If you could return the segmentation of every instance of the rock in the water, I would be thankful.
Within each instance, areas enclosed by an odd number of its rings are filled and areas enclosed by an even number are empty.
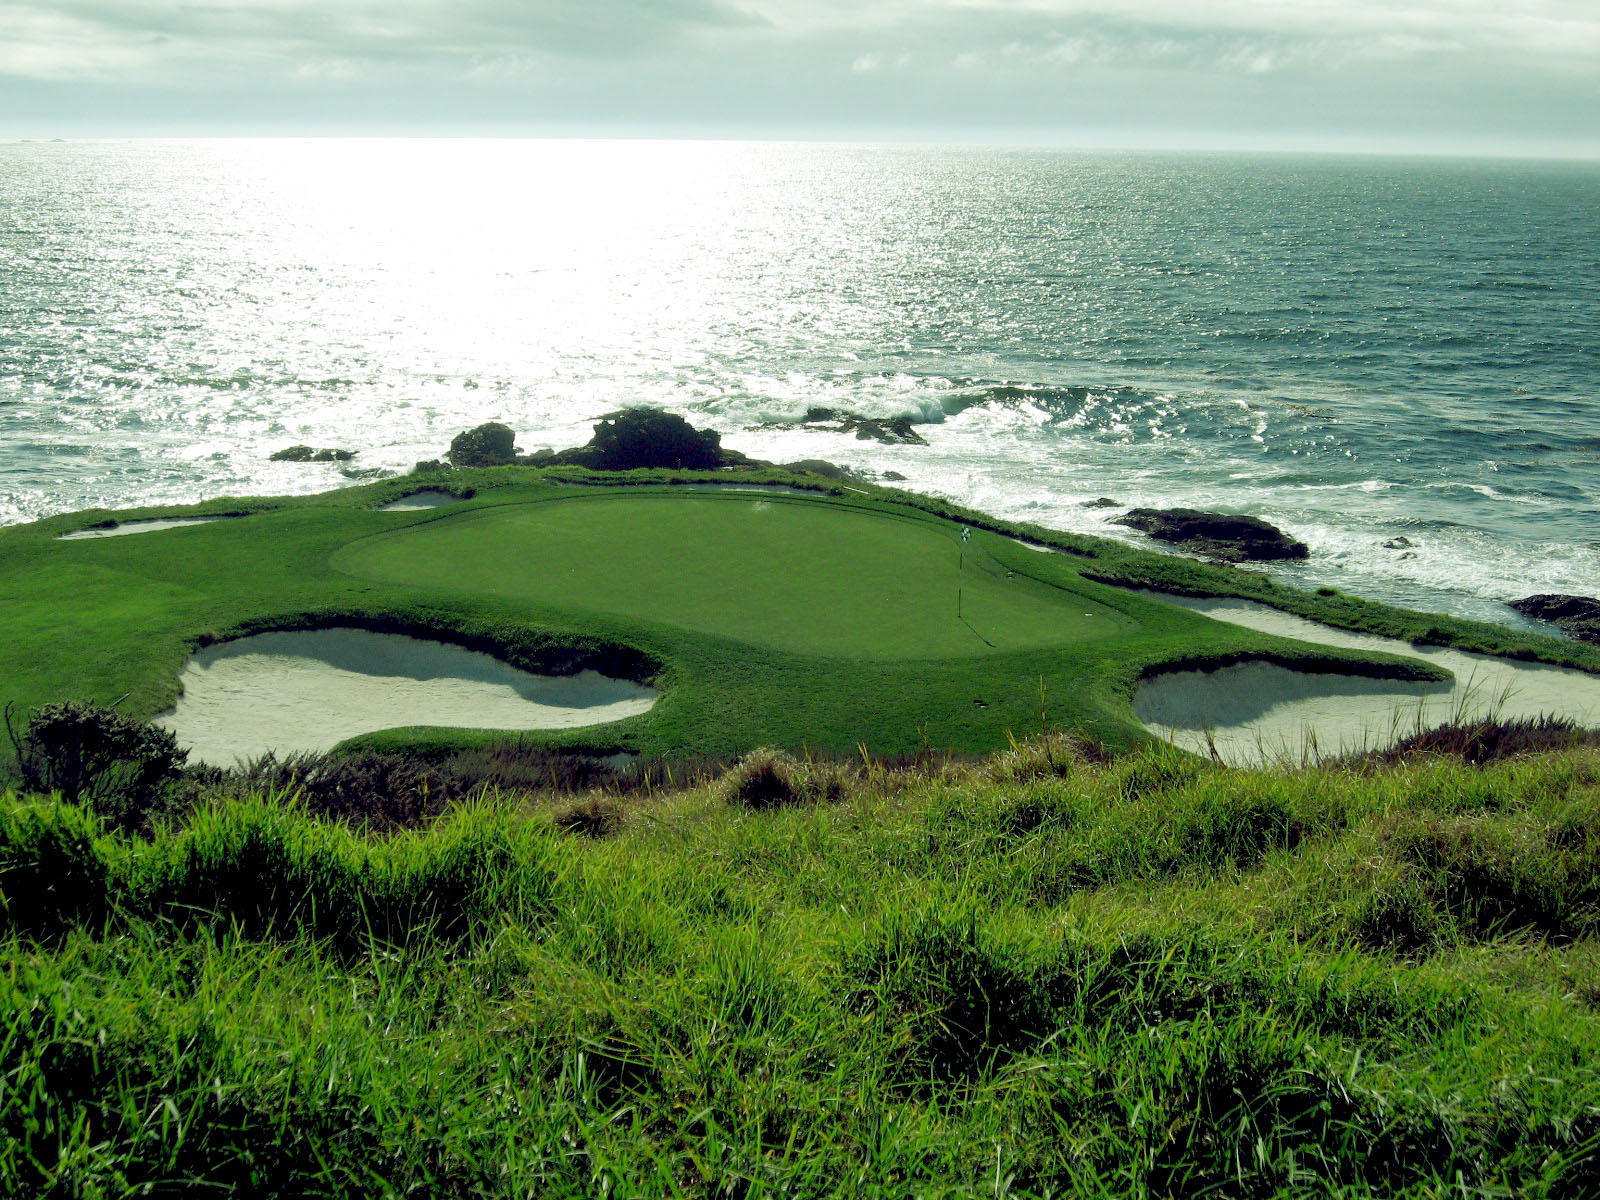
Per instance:
[[[1185,508],[1163,509],[1136,508],[1111,522],[1138,529],[1156,539],[1183,546],[1187,550],[1226,561],[1305,559],[1309,554],[1306,545],[1259,518],[1210,512]]]
[[[1527,616],[1548,621],[1558,626],[1575,638],[1600,645],[1600,600],[1568,594],[1538,594],[1510,602],[1510,607]]]
[[[325,448],[317,449],[307,445],[295,445],[276,451],[269,456],[269,461],[298,462],[345,462],[354,458],[354,452],[336,448]]]
[[[1106,497],[1101,497],[1084,502],[1083,506],[1087,508],[1096,509],[1100,509],[1120,507],[1120,502],[1114,499]]]
[[[514,432],[505,424],[498,422],[488,422],[458,435],[453,439],[447,456],[452,465],[459,468],[487,467],[510,464],[515,460]]]
[[[1415,545],[1410,539],[1404,536],[1398,536],[1382,543],[1382,547],[1390,549],[1410,549]]]
[[[838,465],[821,459],[806,459],[779,465],[784,469],[799,474],[810,474],[836,481],[855,480],[859,476]]]
[[[853,432],[859,440],[876,440],[884,444],[927,445],[926,440],[913,429],[913,420],[909,415],[880,419],[825,406],[812,406],[799,421],[769,422],[757,427],[761,429],[811,429],[830,432]]]

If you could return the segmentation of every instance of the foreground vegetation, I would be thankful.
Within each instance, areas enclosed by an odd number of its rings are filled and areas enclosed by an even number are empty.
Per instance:
[[[763,750],[684,789],[641,777],[605,792],[485,790],[435,814],[380,813],[351,796],[378,773],[302,762],[264,796],[214,778],[142,832],[112,832],[89,807],[11,795],[0,801],[0,876],[6,973],[0,993],[0,1192],[17,1196],[171,1194],[517,1196],[1594,1196],[1600,1178],[1600,746],[1572,730],[1434,734],[1429,750],[1292,771],[1230,771],[1159,746],[1116,756],[1056,733],[976,763],[810,762]]]

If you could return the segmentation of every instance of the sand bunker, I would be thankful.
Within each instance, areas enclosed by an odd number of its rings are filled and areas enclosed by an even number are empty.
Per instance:
[[[777,484],[702,483],[672,485],[675,490],[688,491],[762,493],[795,495],[816,498],[826,494],[816,489]]]
[[[58,540],[79,540],[123,536],[233,519],[226,515],[216,515],[131,521],[107,527],[80,530],[58,535]]]
[[[1057,553],[1057,548],[1002,534],[1009,541],[1032,551],[1048,554]]]
[[[445,492],[434,490],[421,490],[377,507],[376,511],[389,512],[419,511],[437,508],[463,502],[463,498]]]
[[[175,708],[157,718],[190,752],[191,760],[226,767],[272,750],[279,753],[323,751],[356,734],[414,724],[504,730],[567,728],[611,722],[646,712],[658,696],[652,688],[587,671],[571,676],[542,676],[521,671],[491,656],[443,643],[347,628],[268,633],[214,645],[194,655],[181,674],[183,693]]]
[[[1298,762],[1312,755],[1381,748],[1409,734],[1453,720],[1493,716],[1512,719],[1549,715],[1568,718],[1584,726],[1600,726],[1600,676],[1564,668],[1520,662],[1338,630],[1252,602],[1229,599],[1188,598],[1146,591],[1139,594],[1262,632],[1326,646],[1384,652],[1422,660],[1453,672],[1454,684],[1407,682],[1297,671],[1262,662],[1246,663],[1210,672],[1184,671],[1157,676],[1140,684],[1134,699],[1135,716],[1152,732],[1199,753],[1208,753],[1208,736],[1225,763],[1244,764],[1278,760]]]

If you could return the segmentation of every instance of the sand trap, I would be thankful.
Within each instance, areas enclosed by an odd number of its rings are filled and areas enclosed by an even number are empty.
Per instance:
[[[688,491],[733,492],[781,494],[795,495],[818,498],[826,494],[816,489],[799,487],[791,485],[767,484],[712,483],[670,484],[675,490]]]
[[[1274,760],[1301,761],[1313,752],[1332,753],[1384,747],[1409,734],[1460,717],[1470,719],[1493,714],[1510,719],[1548,715],[1565,717],[1585,726],[1600,726],[1600,676],[1564,668],[1520,662],[1338,630],[1249,601],[1182,597],[1142,590],[1141,595],[1255,630],[1326,646],[1391,653],[1421,660],[1453,672],[1454,684],[1406,682],[1296,671],[1257,661],[1210,672],[1184,671],[1158,676],[1139,684],[1134,701],[1135,715],[1150,731],[1200,753],[1208,753],[1207,730],[1223,760],[1236,765]]]
[[[648,711],[658,696],[652,688],[586,671],[567,677],[534,675],[517,669],[489,655],[438,642],[346,628],[268,633],[214,645],[196,653],[181,673],[183,692],[175,708],[157,718],[190,752],[191,760],[226,767],[272,750],[279,753],[323,751],[356,734],[409,725],[427,725],[505,730],[566,728],[611,722]]]
[[[58,535],[57,540],[77,540],[113,537],[144,533],[186,526],[210,523],[235,518],[225,515],[140,520],[120,523],[114,526],[80,530]]]
[[[1025,548],[1040,553],[1050,554],[1058,552],[1055,547],[1040,544],[1002,534],[1007,540]]]
[[[462,502],[464,498],[436,490],[421,490],[377,507],[376,511],[391,512],[419,511],[438,508]]]

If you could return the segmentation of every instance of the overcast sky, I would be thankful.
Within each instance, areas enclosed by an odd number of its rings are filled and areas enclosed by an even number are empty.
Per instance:
[[[1090,145],[1347,148],[1600,156],[1600,0],[378,0],[0,0],[0,137],[300,133],[547,134],[948,140]]]

